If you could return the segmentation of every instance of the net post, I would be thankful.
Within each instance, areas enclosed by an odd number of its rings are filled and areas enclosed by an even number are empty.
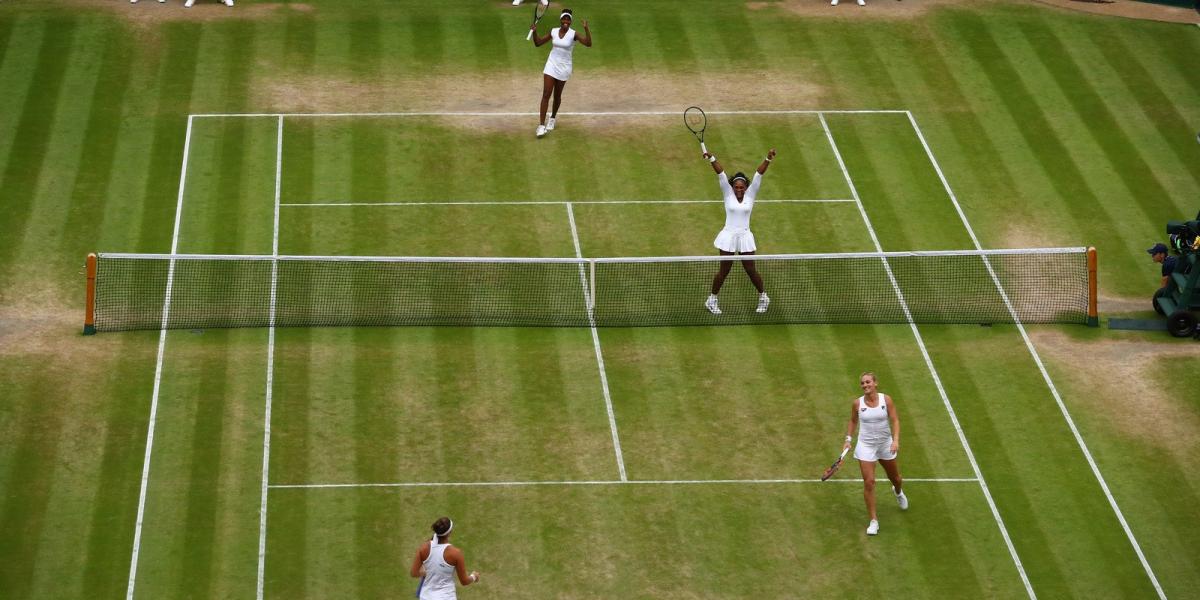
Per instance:
[[[589,274],[588,305],[587,307],[589,311],[594,310],[595,306],[595,299],[596,291],[595,278],[596,264],[594,260],[589,260]]]
[[[1097,251],[1095,247],[1088,247],[1087,252],[1088,278],[1088,315],[1087,326],[1095,327],[1099,325],[1097,303],[1097,278],[1098,266]]]
[[[94,253],[88,253],[86,261],[86,298],[85,319],[83,335],[93,335],[96,333],[95,322],[95,294],[97,267],[97,255]]]

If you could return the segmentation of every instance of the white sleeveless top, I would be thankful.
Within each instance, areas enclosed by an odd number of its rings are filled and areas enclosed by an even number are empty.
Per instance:
[[[726,220],[724,230],[732,232],[749,231],[751,215],[761,183],[761,175],[756,170],[749,184],[743,195],[743,199],[740,203],[732,186],[729,182],[725,171],[717,175],[724,202],[726,214]]]
[[[569,28],[564,36],[560,38],[559,35],[560,28],[555,27],[551,32],[552,49],[549,56],[549,61],[552,61],[563,67],[570,68],[573,62],[573,53],[572,51],[576,41],[576,30]]]
[[[445,561],[444,552],[451,544],[437,544],[431,542],[430,551],[424,565],[426,575],[420,591],[419,600],[457,600],[454,577],[456,568]]]
[[[857,401],[858,405],[859,433],[859,442],[870,445],[888,442],[892,437],[887,408],[888,397],[883,394],[878,394],[879,404],[874,407],[867,406],[865,402],[865,396],[860,396]]]

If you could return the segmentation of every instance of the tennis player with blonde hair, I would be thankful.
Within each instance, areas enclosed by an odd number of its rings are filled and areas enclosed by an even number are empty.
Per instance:
[[[454,578],[455,574],[463,587],[479,582],[479,573],[475,571],[467,572],[463,552],[459,549],[450,545],[448,540],[455,524],[449,517],[441,517],[432,524],[433,537],[419,547],[410,570],[410,575],[421,580],[417,592],[417,599],[422,600],[457,600]]]
[[[901,510],[907,510],[909,503],[902,489],[902,481],[897,460],[900,436],[900,421],[893,398],[878,391],[877,376],[869,371],[860,376],[860,386],[864,394],[852,402],[852,413],[849,421],[843,449],[849,448],[857,427],[859,431],[858,443],[855,447],[854,456],[859,462],[864,484],[864,497],[870,521],[866,533],[872,536],[878,534],[879,526],[876,510],[875,492],[875,478],[876,462],[882,464]]]

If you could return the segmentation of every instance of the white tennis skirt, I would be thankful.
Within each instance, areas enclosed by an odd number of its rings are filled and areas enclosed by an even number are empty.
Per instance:
[[[565,82],[569,79],[572,73],[573,69],[572,63],[563,63],[552,58],[547,60],[543,73],[557,80]]]
[[[756,247],[755,240],[751,231],[747,229],[741,230],[734,230],[722,229],[712,244],[718,249],[727,252],[741,253],[756,252]]]
[[[865,443],[860,437],[855,448],[854,456],[857,460],[871,462],[875,462],[881,459],[886,460],[894,460],[898,454],[891,452],[892,437],[879,443]]]

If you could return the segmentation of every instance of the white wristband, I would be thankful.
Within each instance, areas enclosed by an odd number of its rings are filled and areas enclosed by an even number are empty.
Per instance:
[[[769,163],[772,162],[772,159],[768,157],[765,157],[764,160]]]
[[[716,155],[710,155],[708,162],[712,163],[716,161],[718,159],[714,156]]]
[[[470,575],[472,583],[474,583],[478,581],[478,577],[475,573],[471,573]]]
[[[847,442],[847,443],[852,441],[852,436],[848,435],[845,438],[845,442]]]

